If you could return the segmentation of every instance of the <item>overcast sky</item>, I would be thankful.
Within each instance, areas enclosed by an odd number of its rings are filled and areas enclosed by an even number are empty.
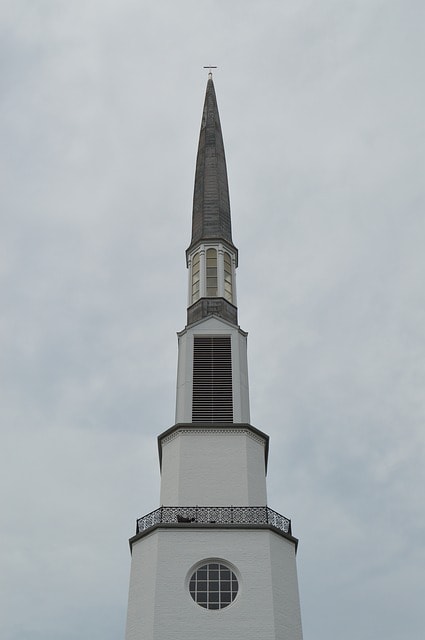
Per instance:
[[[123,640],[130,564],[128,539],[134,532],[136,518],[160,506],[156,436],[174,423],[177,334],[185,325],[187,277],[184,252],[190,241],[192,192],[197,143],[207,77],[203,65],[219,65],[214,77],[227,156],[234,241],[240,252],[238,275],[239,322],[248,333],[252,425],[271,435],[268,486],[270,507],[292,518],[294,534],[299,537],[298,568],[305,640],[422,640],[424,631],[425,334],[424,112],[425,6],[422,0],[3,0],[0,6],[0,300],[0,497],[0,638],[7,640]]]

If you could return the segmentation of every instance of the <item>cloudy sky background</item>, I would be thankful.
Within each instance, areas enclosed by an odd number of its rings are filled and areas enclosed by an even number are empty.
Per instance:
[[[422,640],[424,625],[425,350],[424,95],[424,5],[422,0],[179,0],[3,0],[0,6],[0,280],[1,302],[0,325],[0,637],[9,640],[124,639],[130,558],[127,541],[134,531],[135,518],[159,506],[159,484],[156,435],[174,423],[177,332],[185,326],[187,280],[184,252],[189,243],[195,157],[207,75],[202,65],[219,65],[214,77],[226,148],[231,197],[234,240],[240,251],[238,282],[240,324],[248,332],[252,424],[270,434],[269,506],[292,518],[294,532],[300,539],[298,566],[305,640]]]

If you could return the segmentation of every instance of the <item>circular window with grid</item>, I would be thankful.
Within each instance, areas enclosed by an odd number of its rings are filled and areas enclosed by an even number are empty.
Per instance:
[[[208,609],[220,609],[226,607],[233,602],[238,592],[238,581],[235,575],[231,569],[225,565],[220,563],[210,563],[200,566],[192,575],[189,582],[189,591],[194,601],[201,606]]]

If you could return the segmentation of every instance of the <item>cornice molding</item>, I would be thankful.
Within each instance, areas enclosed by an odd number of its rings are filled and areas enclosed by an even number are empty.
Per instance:
[[[159,455],[160,469],[162,468],[162,447],[173,440],[179,435],[194,435],[198,436],[213,435],[227,436],[230,435],[244,435],[249,437],[264,447],[265,471],[267,474],[267,469],[269,445],[269,436],[253,426],[247,423],[213,424],[178,423],[168,429],[158,436],[158,451]]]

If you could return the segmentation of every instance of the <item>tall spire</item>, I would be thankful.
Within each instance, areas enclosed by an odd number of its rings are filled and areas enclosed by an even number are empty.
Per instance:
[[[186,253],[187,265],[189,269],[188,316],[188,325],[212,315],[221,317],[232,323],[237,324],[236,288],[235,273],[238,263],[238,252],[232,241],[229,192],[224,147],[215,91],[211,73],[209,73],[204,104],[197,156],[193,202],[192,233],[191,243]]]
[[[230,206],[228,182],[224,147],[217,103],[214,86],[211,73],[209,73],[206,91],[197,156],[193,202],[192,235],[189,251],[200,241],[211,239],[224,241],[233,247],[231,228]]]

